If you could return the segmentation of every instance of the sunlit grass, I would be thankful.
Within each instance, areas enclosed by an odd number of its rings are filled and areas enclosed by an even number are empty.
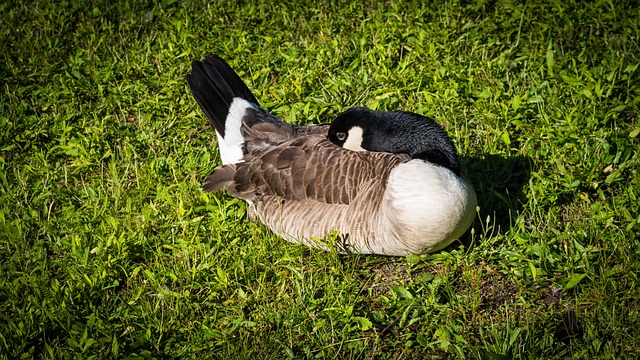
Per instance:
[[[552,358],[638,358],[640,241],[639,104],[639,9],[631,5],[604,2],[591,4],[557,2],[434,4],[400,2],[269,5],[162,1],[113,4],[64,2],[0,3],[0,329],[0,358],[65,358],[75,357],[151,358],[188,357],[211,358]],[[363,106],[386,110],[404,109],[435,117],[453,138],[478,193],[480,209],[471,232],[440,253],[402,258],[337,255],[290,244],[248,220],[245,204],[222,193],[210,194],[199,191],[203,179],[220,161],[211,129],[188,90],[185,77],[192,61],[207,53],[219,54],[234,67],[266,108],[291,123],[326,123],[346,107]]]

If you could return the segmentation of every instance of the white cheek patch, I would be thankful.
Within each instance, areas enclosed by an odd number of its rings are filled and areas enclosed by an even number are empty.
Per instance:
[[[367,151],[362,147],[363,137],[363,129],[358,126],[354,126],[348,131],[347,138],[343,145],[343,149],[344,148],[355,151]]]

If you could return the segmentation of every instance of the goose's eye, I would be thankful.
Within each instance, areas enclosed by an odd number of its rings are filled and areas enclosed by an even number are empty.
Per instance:
[[[344,132],[338,132],[335,134],[336,138],[340,141],[344,141],[347,137],[347,134]]]

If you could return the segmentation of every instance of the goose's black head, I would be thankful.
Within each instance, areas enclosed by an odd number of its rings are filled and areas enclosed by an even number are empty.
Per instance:
[[[414,159],[421,159],[449,169],[460,176],[460,165],[456,150],[446,132],[430,118],[410,112],[398,111],[389,112],[375,111],[365,108],[352,108],[340,114],[329,127],[328,139],[336,145],[355,151],[365,151],[400,153],[407,153]]]

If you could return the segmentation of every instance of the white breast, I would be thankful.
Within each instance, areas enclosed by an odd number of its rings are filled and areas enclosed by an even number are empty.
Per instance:
[[[443,167],[434,165],[418,159],[415,159],[397,166],[391,173],[388,181],[382,207],[383,214],[381,226],[386,226],[398,241],[407,247],[408,252],[421,253],[427,251],[434,251],[445,247],[464,233],[470,225],[475,215],[475,209],[477,202],[475,192],[469,182],[457,176],[451,171]]]

